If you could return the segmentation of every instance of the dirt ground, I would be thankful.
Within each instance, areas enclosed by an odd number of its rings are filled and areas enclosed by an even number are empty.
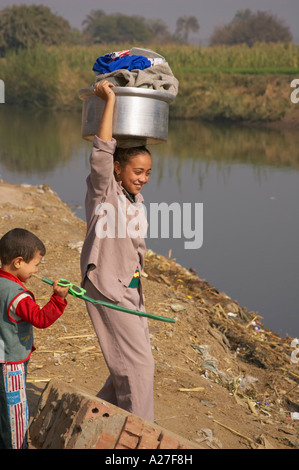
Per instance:
[[[292,338],[281,338],[263,326],[262,319],[246,309],[188,270],[178,265],[174,259],[169,259],[148,250],[142,280],[144,288],[147,312],[177,319],[176,324],[149,319],[152,349],[155,360],[155,423],[209,449],[299,449],[299,421],[294,419],[299,411],[298,389],[299,364],[290,359],[294,350],[291,344]],[[35,350],[29,363],[28,382],[28,396],[33,417],[42,390],[51,378],[58,378],[95,394],[106,380],[108,372],[83,301],[68,295],[68,306],[64,314],[56,323],[46,330],[35,329]],[[45,242],[47,252],[39,270],[39,276],[54,279],[61,277],[80,284],[79,256],[85,232],[85,223],[76,217],[68,206],[47,186],[19,186],[0,181],[0,236],[14,227],[22,227],[32,231]],[[37,301],[41,306],[49,299],[53,288],[36,278],[31,278],[27,286],[35,293]]]

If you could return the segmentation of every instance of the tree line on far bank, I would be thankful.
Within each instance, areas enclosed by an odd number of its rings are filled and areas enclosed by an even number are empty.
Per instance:
[[[130,16],[119,13],[107,14],[102,10],[92,10],[82,22],[82,31],[71,28],[69,22],[62,17],[55,14],[47,7],[40,5],[23,5],[3,8],[0,12],[0,56],[5,57],[6,51],[31,48],[38,44],[50,45],[73,44],[71,45],[115,44],[128,43],[135,45],[147,46],[151,44],[189,44],[191,33],[198,33],[200,28],[197,18],[193,16],[184,16],[177,19],[175,32],[171,34],[165,22],[160,19],[147,19],[141,16]],[[250,47],[257,42],[292,42],[292,35],[288,26],[281,20],[270,13],[259,11],[255,13],[248,9],[238,10],[231,22],[223,26],[216,27],[210,39],[210,45],[224,45],[246,44]]]

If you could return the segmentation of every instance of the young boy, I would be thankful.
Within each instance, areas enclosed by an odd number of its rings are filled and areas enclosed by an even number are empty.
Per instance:
[[[47,328],[61,316],[67,304],[65,299],[69,288],[59,286],[54,282],[52,295],[49,302],[42,309],[37,305],[33,294],[24,287],[23,283],[26,283],[31,276],[38,271],[38,266],[46,252],[45,247],[41,240],[32,233],[24,229],[16,228],[4,234],[0,241],[0,258],[1,262],[0,277],[0,449],[21,449],[28,448],[27,439],[27,434],[29,419],[29,414],[26,393],[26,385],[27,365],[31,354],[35,349],[33,342],[33,326],[40,328]]]

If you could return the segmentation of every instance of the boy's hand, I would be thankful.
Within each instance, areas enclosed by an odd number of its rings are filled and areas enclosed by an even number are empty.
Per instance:
[[[65,287],[58,285],[59,280],[55,280],[57,281],[54,281],[53,288],[54,293],[58,295],[63,299],[65,299],[68,294],[69,288],[69,286]]]
[[[95,95],[99,96],[101,98],[106,101],[111,100],[115,100],[115,95],[111,89],[115,85],[110,82],[106,80],[102,80],[101,82],[96,83],[94,90]]]

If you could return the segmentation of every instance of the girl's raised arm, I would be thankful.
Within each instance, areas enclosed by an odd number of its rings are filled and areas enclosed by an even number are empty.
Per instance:
[[[94,93],[101,98],[106,101],[104,112],[96,135],[102,140],[108,142],[112,141],[112,135],[113,115],[115,100],[115,93],[110,89],[114,86],[110,81],[104,80],[98,83],[97,83],[94,89]]]

